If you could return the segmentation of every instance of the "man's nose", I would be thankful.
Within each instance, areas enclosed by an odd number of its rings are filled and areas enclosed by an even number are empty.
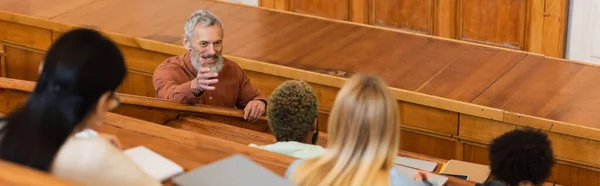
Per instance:
[[[216,54],[216,52],[214,44],[209,44],[209,45],[206,51],[207,54],[212,55]]]

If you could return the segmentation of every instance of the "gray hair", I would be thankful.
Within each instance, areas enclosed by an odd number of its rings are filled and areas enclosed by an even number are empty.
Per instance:
[[[187,38],[190,39],[192,38],[195,26],[199,24],[205,27],[212,26],[216,24],[220,26],[222,30],[224,28],[223,27],[222,23],[219,18],[210,12],[206,10],[198,10],[190,15],[186,21],[186,23],[184,27],[184,31]]]

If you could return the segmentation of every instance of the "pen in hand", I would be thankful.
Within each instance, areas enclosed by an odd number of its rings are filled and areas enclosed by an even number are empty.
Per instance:
[[[417,181],[421,180],[425,185],[429,186],[433,186],[433,183],[432,183],[428,181],[430,176],[429,173],[421,170],[417,172],[414,177],[414,180]]]

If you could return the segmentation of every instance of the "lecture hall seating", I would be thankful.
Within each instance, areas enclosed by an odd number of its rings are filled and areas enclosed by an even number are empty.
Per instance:
[[[117,42],[125,55],[130,74],[120,89],[121,92],[145,96],[153,96],[151,77],[154,68],[166,57],[186,52],[180,45],[180,37],[184,19],[193,10],[202,8],[211,10],[221,17],[226,25],[225,55],[240,65],[256,85],[267,94],[286,79],[302,79],[311,83],[318,94],[320,106],[320,130],[325,132],[327,116],[336,93],[349,75],[359,72],[375,73],[383,77],[390,86],[402,112],[403,140],[402,149],[445,159],[456,159],[487,164],[487,144],[495,137],[514,128],[528,126],[545,130],[552,139],[558,162],[551,179],[565,185],[583,185],[600,182],[600,160],[596,156],[600,148],[600,129],[599,100],[594,98],[600,91],[594,77],[600,75],[595,66],[517,51],[408,33],[325,20],[305,16],[231,4],[198,0],[156,0],[149,3],[143,0],[66,0],[60,2],[37,0],[3,0],[0,4],[0,27],[7,28],[0,31],[0,76],[35,81],[38,64],[48,47],[63,32],[81,26],[96,28]],[[155,13],[167,9],[172,11],[157,18]]]

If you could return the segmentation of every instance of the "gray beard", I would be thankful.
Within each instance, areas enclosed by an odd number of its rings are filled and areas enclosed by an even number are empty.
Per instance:
[[[219,55],[214,65],[208,66],[208,63],[207,65],[211,70],[211,72],[214,72],[219,73],[222,69],[224,65],[224,58],[220,55]],[[195,55],[195,54],[193,51],[190,56],[192,64],[197,71],[199,71],[201,67],[202,68],[201,64],[200,59],[199,55]]]

